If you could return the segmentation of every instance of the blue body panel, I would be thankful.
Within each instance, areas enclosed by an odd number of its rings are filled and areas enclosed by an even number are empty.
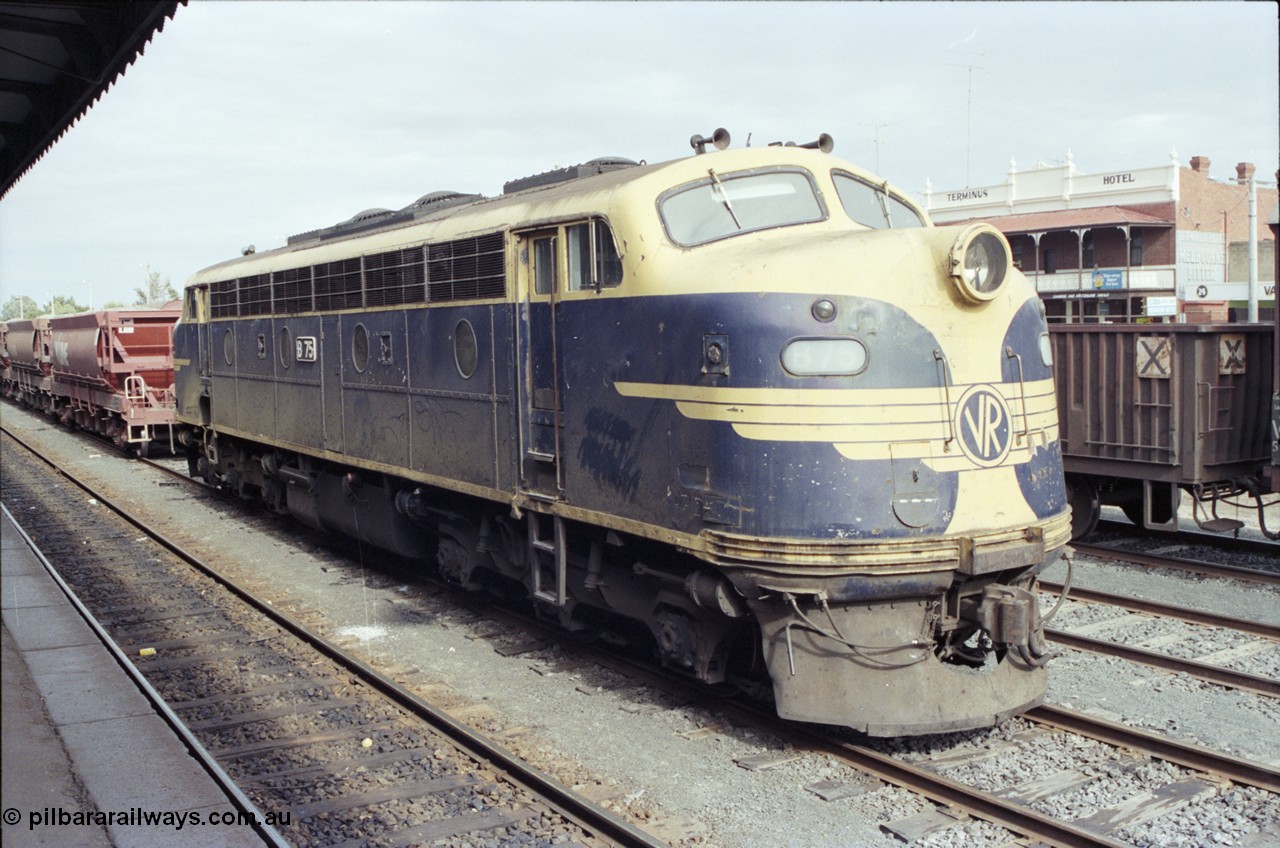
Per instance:
[[[811,295],[726,293],[667,297],[571,299],[556,303],[438,306],[314,316],[213,322],[212,331],[212,423],[310,452],[338,451],[353,458],[513,494],[522,488],[520,416],[527,416],[525,448],[554,453],[556,414],[549,399],[553,388],[559,391],[561,498],[570,505],[695,535],[704,529],[775,537],[857,540],[933,536],[944,532],[957,503],[957,472],[934,472],[917,461],[850,461],[829,442],[746,439],[729,422],[686,418],[669,398],[624,397],[616,382],[744,389],[844,389],[939,388],[947,377],[935,351],[946,351],[934,336],[901,308],[868,298],[836,297],[838,320],[823,324],[810,317]],[[868,349],[868,367],[856,376],[794,377],[781,368],[780,354],[787,341],[798,337],[857,336]],[[992,346],[1007,382],[1018,382],[1018,362],[1003,352],[1015,351],[1027,381],[1050,376],[1038,353],[1043,324],[1034,301],[1028,301],[1012,321],[1000,347]],[[1057,443],[1016,469],[1021,488],[1037,517],[1051,517],[1065,507]],[[283,364],[275,349],[284,327],[294,339],[307,334],[319,338],[318,361]],[[461,372],[454,338],[463,319],[473,327],[478,365],[469,377]],[[727,351],[720,368],[708,371],[703,349],[711,336]],[[895,501],[895,491],[928,504],[912,521]],[[362,325],[369,350],[363,371],[355,366],[353,339]],[[229,330],[235,337],[234,365],[225,363],[220,338]],[[179,382],[192,378],[196,369],[183,369]],[[195,328],[180,324],[179,338]],[[555,309],[553,345],[550,316]]]

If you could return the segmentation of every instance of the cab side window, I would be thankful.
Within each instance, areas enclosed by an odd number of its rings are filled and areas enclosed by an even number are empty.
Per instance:
[[[595,220],[566,227],[568,271],[568,287],[569,291],[596,290],[606,287],[618,286],[622,280],[622,264],[609,226],[602,220]]]
[[[911,228],[924,226],[922,219],[911,206],[892,195],[886,193],[883,189],[843,173],[833,173],[833,179],[842,205],[849,216],[858,223],[875,229],[892,228]]]

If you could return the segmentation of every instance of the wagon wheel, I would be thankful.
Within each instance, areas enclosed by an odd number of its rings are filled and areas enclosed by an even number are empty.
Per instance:
[[[1072,510],[1071,523],[1071,540],[1078,540],[1092,533],[1098,523],[1100,515],[1100,501],[1097,486],[1091,478],[1077,475],[1068,475],[1066,479],[1067,499]]]
[[[1151,514],[1152,522],[1156,524],[1166,524],[1173,519],[1173,499],[1171,487],[1162,486],[1152,487],[1150,492]],[[1134,524],[1139,527],[1144,527],[1143,499],[1140,494],[1137,499],[1124,502],[1120,506],[1125,516]]]

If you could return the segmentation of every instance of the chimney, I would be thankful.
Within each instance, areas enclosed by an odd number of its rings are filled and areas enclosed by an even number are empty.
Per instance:
[[[1243,162],[1237,164],[1236,168],[1238,185],[1246,185],[1255,172],[1255,167],[1253,163]]]
[[[1193,156],[1190,161],[1190,166],[1194,171],[1207,177],[1209,172],[1210,162],[1209,157],[1199,156]]]

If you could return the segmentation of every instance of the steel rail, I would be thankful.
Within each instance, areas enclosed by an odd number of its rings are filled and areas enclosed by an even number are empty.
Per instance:
[[[1135,729],[1122,724],[1049,705],[1042,705],[1022,714],[1026,718],[1046,726],[1056,727],[1118,746],[1142,751],[1160,759],[1210,774],[1221,775],[1238,784],[1253,786],[1280,795],[1280,770],[1273,766],[1239,759],[1227,754],[1176,741],[1160,735]]]
[[[1111,656],[1173,672],[1181,672],[1201,680],[1236,689],[1275,698],[1280,698],[1280,680],[1250,673],[1242,672],[1114,642],[1052,629],[1046,629],[1046,635],[1052,642],[1080,650]]]
[[[196,569],[297,638],[358,676],[377,691],[403,708],[422,718],[465,750],[504,769],[506,776],[546,802],[586,830],[623,846],[641,846],[645,848],[669,848],[668,843],[653,836],[568,788],[550,775],[516,756],[415,694],[403,688],[377,670],[345,653],[341,648],[309,629],[287,614],[263,603],[248,591],[161,533],[153,530],[128,510],[116,504],[91,485],[45,459],[39,452],[8,428],[0,427],[6,435],[46,463],[55,471],[147,535],[160,545]]]
[[[1064,848],[1080,846],[1119,848],[1127,843],[1044,815],[1028,807],[987,794],[911,764],[904,763],[859,744],[831,738],[798,725],[780,723],[777,718],[751,708],[729,703],[683,681],[675,681],[646,667],[608,655],[603,664],[632,677],[641,677],[664,689],[682,688],[691,699],[714,704],[716,710],[758,727],[763,727],[844,761],[860,771],[933,800],[969,811],[979,818],[1007,828],[1023,836]],[[1139,750],[1151,750],[1138,741],[1144,736],[1131,731],[1129,735],[1116,734],[1117,742],[1107,738],[1106,723],[1056,708],[1041,706],[1024,715],[1033,721]],[[1239,767],[1228,777],[1275,792],[1280,784],[1280,776],[1264,766],[1226,762]],[[1202,771],[1208,771],[1191,752],[1200,750],[1176,743],[1166,743],[1172,750],[1162,758]],[[601,655],[587,646],[574,645],[574,649]],[[545,627],[540,622],[533,622],[533,627]],[[1212,759],[1213,752],[1203,752]]]
[[[112,638],[98,620],[87,608],[5,505],[0,504],[0,510],[13,524],[20,536],[57,586],[114,660],[130,678],[154,709],[182,742],[183,745],[239,812],[253,817],[252,829],[268,844],[280,848],[290,848],[290,843],[273,827],[267,823],[267,816],[241,789],[218,763],[211,752],[202,744]],[[30,450],[29,446],[18,440],[23,447]]]
[[[1217,577],[1224,577],[1280,587],[1280,573],[1238,566],[1222,565],[1195,560],[1157,555],[1074,541],[1071,545],[1077,553],[1101,559],[1113,560],[1151,567],[1172,568]]]
[[[1266,623],[1226,616],[1182,606],[1166,604],[1130,596],[1121,596],[1071,585],[1068,599],[1117,606],[1132,611],[1168,618],[1174,618],[1186,622],[1235,630],[1275,641],[1280,641],[1280,627]],[[1040,581],[1037,588],[1048,593],[1061,595],[1064,587],[1059,583]]]
[[[1280,557],[1280,542],[1249,538],[1242,538],[1204,531],[1181,528],[1173,532],[1163,531],[1152,531],[1162,538],[1167,537],[1171,542],[1190,545],[1200,545],[1221,551],[1266,554]],[[1142,529],[1125,521],[1103,519],[1098,523],[1094,533],[1113,532],[1124,534],[1143,533]]]
[[[898,760],[854,742],[841,742],[797,726],[788,726],[786,734],[802,741],[808,746],[822,751],[884,781],[973,814],[979,818],[1004,827],[1033,842],[1037,841],[1061,848],[1117,848],[1129,844],[1107,836],[1043,814],[1027,806],[986,793],[938,774]]]

